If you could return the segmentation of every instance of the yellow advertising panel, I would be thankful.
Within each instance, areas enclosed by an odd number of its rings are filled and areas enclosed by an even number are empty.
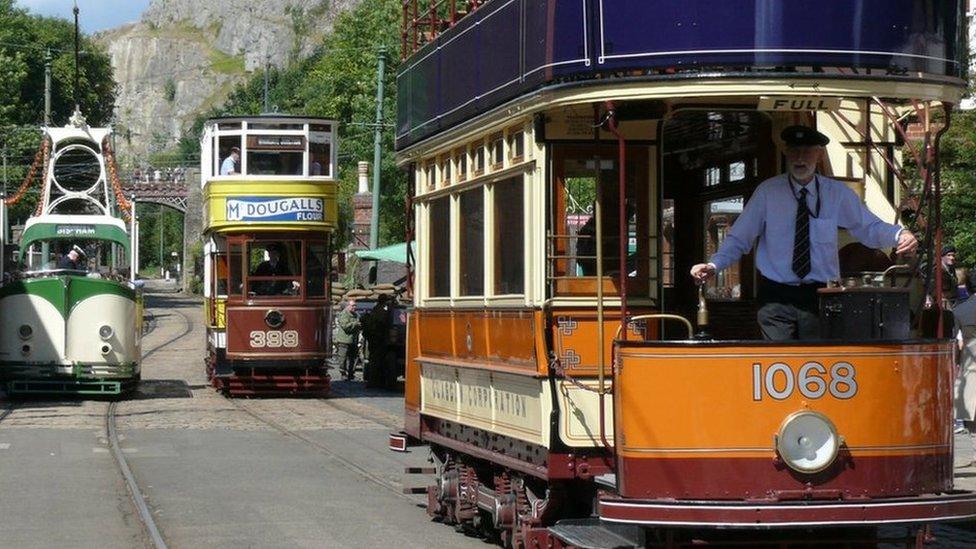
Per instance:
[[[249,231],[276,230],[320,231],[335,229],[337,222],[337,183],[331,181],[273,180],[241,180],[209,181],[204,190],[204,217],[205,231],[224,231],[245,229]]]

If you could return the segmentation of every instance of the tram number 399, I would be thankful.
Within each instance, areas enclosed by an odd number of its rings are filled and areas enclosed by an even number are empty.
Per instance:
[[[829,393],[832,397],[842,400],[853,398],[857,393],[856,368],[848,362],[842,361],[833,364],[829,370],[821,363],[810,361],[803,364],[796,373],[790,365],[780,362],[774,362],[764,369],[761,363],[753,363],[753,401],[762,401],[764,393],[775,400],[784,400],[792,396],[797,390],[807,399],[818,399]]]
[[[249,332],[250,339],[249,343],[252,348],[279,348],[283,347],[292,348],[297,347],[299,342],[299,337],[298,332],[294,330],[278,331],[262,331],[257,330]]]

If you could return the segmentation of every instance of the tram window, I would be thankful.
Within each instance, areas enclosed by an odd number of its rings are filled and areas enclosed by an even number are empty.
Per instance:
[[[463,296],[476,296],[484,294],[484,194],[481,187],[460,194],[460,287],[459,294]]]
[[[248,124],[248,130],[293,130],[300,131],[304,130],[304,124],[298,123],[266,123],[252,122]]]
[[[430,240],[429,255],[430,289],[430,297],[449,297],[451,272],[450,253],[450,197],[443,197],[430,202],[429,210]]]
[[[329,143],[319,143],[312,141],[309,145],[309,170],[308,175],[313,176],[331,176],[331,155]]]
[[[226,296],[228,293],[228,259],[226,253],[221,253],[214,256],[215,261],[214,266],[215,270],[216,296]]]
[[[248,244],[247,266],[248,270],[248,295],[261,296],[296,296],[300,287],[301,261],[301,241],[253,241]]]
[[[615,157],[617,150],[610,147],[566,146],[555,151],[553,200],[550,206],[550,231],[548,252],[555,293],[569,295],[591,295],[596,292],[595,280],[585,281],[572,280],[580,277],[591,278],[597,274],[597,239],[602,240],[604,285],[607,290],[614,291],[605,284],[618,279],[620,271],[619,165]],[[642,296],[648,290],[650,277],[649,195],[647,187],[646,158],[637,148],[628,152],[625,211],[628,236],[625,251],[628,292]],[[596,203],[599,195],[602,215],[602,230],[598,233],[596,226]]]
[[[710,257],[718,249],[734,222],[742,212],[744,204],[744,197],[740,195],[709,201],[704,204],[705,220],[704,232],[705,238],[705,257]],[[742,274],[741,262],[737,262],[719,273],[708,282],[706,289],[707,296],[714,299],[739,300],[742,296],[741,274]]]
[[[226,131],[241,130],[241,122],[239,121],[237,122],[222,122],[218,124],[218,129],[222,131]]]
[[[668,288],[674,287],[675,281],[675,255],[674,251],[675,241],[675,203],[674,199],[663,199],[662,222],[662,234],[663,238],[661,243],[662,265],[662,281],[663,287]]]
[[[248,151],[248,175],[303,175],[303,153],[292,151]]]
[[[307,247],[306,256],[305,276],[306,280],[306,294],[308,298],[325,297],[326,295],[327,266],[329,263],[329,251],[328,244],[324,242],[310,242]]]
[[[217,173],[221,175],[236,175],[240,174],[242,169],[240,153],[242,142],[241,136],[223,136],[219,138],[217,162]],[[233,148],[237,148],[237,159],[232,158]]]
[[[229,290],[228,294],[234,296],[238,296],[242,294],[243,290],[243,268],[242,245],[237,243],[233,243],[228,246],[229,269],[228,267]]]
[[[424,165],[424,170],[426,185],[428,190],[433,190],[435,185],[436,175],[436,171],[435,166],[433,162],[429,162]]]
[[[522,176],[505,180],[494,185],[494,230],[495,294],[502,295],[520,294],[524,292],[524,198]]]

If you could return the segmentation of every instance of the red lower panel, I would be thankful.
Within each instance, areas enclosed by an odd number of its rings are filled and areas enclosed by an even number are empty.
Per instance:
[[[953,476],[951,455],[947,453],[906,456],[858,457],[840,455],[832,468],[813,475],[799,474],[770,458],[619,458],[618,491],[622,497],[655,499],[664,498],[702,500],[747,499],[797,499],[805,497],[816,499],[843,497],[851,498],[909,496],[944,492],[951,489]]]
[[[303,373],[287,374],[279,373],[266,375],[262,374],[243,374],[237,373],[228,377],[213,377],[214,383],[217,389],[228,392],[230,396],[324,396],[329,393],[330,385],[330,379],[327,374],[307,372]]]
[[[891,499],[876,499],[853,502],[801,502],[766,504],[711,501],[694,502],[648,501],[606,498],[599,501],[598,512],[602,520],[651,526],[718,527],[745,528],[778,527],[828,527],[850,525],[910,524],[915,523],[968,520],[976,517],[976,494],[968,492],[955,495]]]

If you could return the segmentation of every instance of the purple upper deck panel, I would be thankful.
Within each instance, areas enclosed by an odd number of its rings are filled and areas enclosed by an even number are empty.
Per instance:
[[[632,79],[636,73],[650,79],[673,73],[692,75],[708,70],[710,79],[723,72],[751,72],[788,78],[793,67],[836,67],[883,70],[888,78],[962,77],[965,65],[963,0],[721,0],[491,0],[406,60],[398,73],[397,149],[401,149],[525,93],[556,84],[584,83],[626,73]]]

